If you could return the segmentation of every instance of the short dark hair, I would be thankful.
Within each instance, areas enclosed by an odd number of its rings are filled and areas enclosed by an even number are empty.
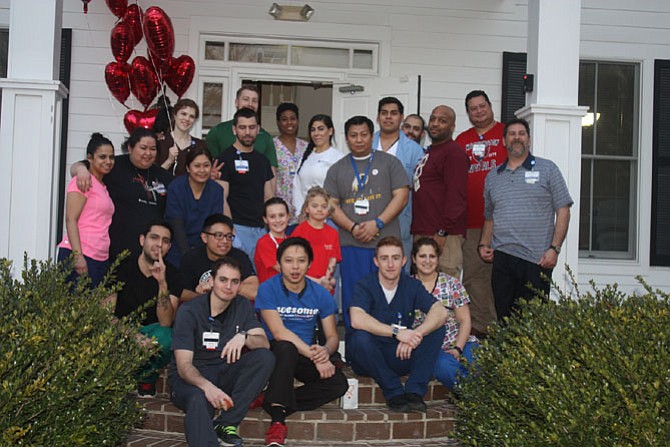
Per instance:
[[[520,124],[524,126],[528,135],[530,136],[530,128],[529,124],[525,119],[521,118],[515,118],[510,120],[505,124],[503,132],[503,134],[504,138],[507,134],[508,129],[511,125]]]
[[[465,105],[466,113],[468,110],[468,103],[470,99],[480,96],[483,96],[486,102],[490,105],[491,105],[490,99],[489,98],[487,94],[482,90],[473,90],[466,95],[465,100]]]
[[[424,119],[421,115],[417,114],[410,114],[405,117],[405,121],[409,118],[417,118],[421,121],[422,125],[422,129],[425,130],[426,126],[425,120]]]
[[[285,208],[288,215],[290,213],[288,205],[285,200],[279,197],[273,197],[264,202],[264,211],[263,215],[267,217],[267,209],[269,206],[276,205],[283,205]]]
[[[199,117],[199,108],[197,104],[192,100],[187,98],[183,98],[178,100],[173,107],[172,115],[176,117],[179,110],[189,107],[193,108],[195,111],[195,118],[198,119]]]
[[[421,237],[413,243],[411,254],[412,259],[414,259],[418,253],[422,246],[429,246],[433,248],[439,260],[441,254],[441,250],[437,242],[433,238],[427,237]],[[411,264],[410,271],[411,274],[416,274],[418,269],[413,261]]]
[[[404,115],[404,107],[402,103],[398,98],[394,97],[385,97],[378,101],[378,115],[381,111],[383,106],[389,104],[396,104],[400,113],[400,114]]]
[[[237,90],[236,95],[236,99],[239,99],[243,91],[246,90],[252,91],[256,93],[260,96],[260,92],[257,86],[253,84],[244,84]]]
[[[394,236],[388,236],[381,239],[377,244],[375,248],[375,256],[377,256],[379,249],[385,246],[390,246],[399,247],[405,256],[403,245],[401,240]]]
[[[211,163],[213,160],[212,154],[210,152],[207,148],[203,148],[201,147],[188,151],[185,162],[187,166],[191,166],[190,165],[197,157],[201,155],[205,155]]]
[[[364,124],[368,126],[370,133],[374,133],[374,125],[371,119],[365,116],[359,115],[349,118],[345,123],[345,136],[347,135],[349,130],[351,126],[356,125],[362,125]]]
[[[209,232],[212,226],[218,223],[223,224],[229,227],[231,231],[234,229],[234,224],[231,218],[220,213],[216,213],[207,217],[204,222],[202,232]]]
[[[298,119],[299,117],[299,111],[298,107],[294,103],[286,102],[282,102],[277,106],[276,111],[276,120],[279,121],[281,116],[283,112],[288,111],[293,111]]]
[[[114,147],[111,141],[100,133],[97,132],[92,134],[86,149],[87,156],[88,155],[94,156],[98,148],[104,145],[108,145]]]
[[[212,264],[211,274],[213,279],[215,277],[219,269],[223,266],[227,266],[238,271],[240,274],[240,279],[242,275],[241,266],[237,260],[229,256],[225,256],[218,259]]]
[[[153,219],[148,222],[143,231],[141,235],[147,236],[151,230],[152,226],[158,226],[166,228],[170,233],[170,238],[172,239],[174,233],[172,228],[168,221],[163,219]]]
[[[235,112],[233,119],[233,125],[236,126],[239,118],[255,118],[257,123],[259,122],[257,113],[253,110],[245,107],[240,109]]]
[[[134,147],[142,138],[146,137],[150,137],[156,140],[156,136],[154,130],[141,127],[136,127],[130,134],[128,138],[124,142],[122,145],[123,152],[127,153],[130,147]]]
[[[301,237],[289,237],[280,243],[277,249],[276,258],[279,263],[283,254],[288,248],[294,246],[298,246],[302,247],[305,251],[308,257],[309,263],[313,262],[313,251],[309,242],[305,239]]]

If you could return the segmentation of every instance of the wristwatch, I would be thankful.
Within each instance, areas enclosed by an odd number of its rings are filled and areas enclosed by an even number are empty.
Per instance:
[[[376,218],[375,221],[376,225],[379,230],[382,230],[385,226],[384,222],[379,218]]]
[[[393,339],[397,339],[397,336],[399,332],[399,327],[396,325],[392,325],[392,337]]]
[[[550,245],[549,249],[553,249],[557,254],[560,254],[561,250],[561,248],[560,246]]]
[[[440,237],[444,237],[448,236],[448,232],[442,229],[439,229],[436,234]]]

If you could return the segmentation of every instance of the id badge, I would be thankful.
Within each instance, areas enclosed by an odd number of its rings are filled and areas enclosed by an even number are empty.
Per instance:
[[[370,204],[369,206],[369,201],[366,199],[359,199],[354,202],[354,206],[355,214],[358,215],[365,215],[369,212]]]
[[[536,171],[528,171],[526,172],[525,173],[525,182],[528,184],[534,184],[538,182],[540,178],[540,172]]]
[[[204,332],[202,338],[203,342],[203,346],[204,346],[206,350],[214,350],[218,347],[220,336],[219,332]]]
[[[472,149],[472,153],[475,158],[480,161],[484,158],[486,151],[486,144],[481,142],[478,142],[473,144]]]
[[[240,174],[245,174],[249,172],[249,164],[248,160],[244,160],[236,159],[235,161],[234,159],[235,170]]]

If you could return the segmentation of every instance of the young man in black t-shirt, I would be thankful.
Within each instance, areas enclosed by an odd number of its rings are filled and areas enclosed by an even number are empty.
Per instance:
[[[258,287],[258,278],[249,257],[241,250],[232,246],[236,236],[232,219],[222,214],[213,214],[205,220],[201,236],[204,246],[193,248],[183,256],[180,268],[184,283],[184,289],[181,296],[182,301],[191,300],[200,294],[209,292],[213,284],[211,272],[211,267],[214,262],[226,256],[234,258],[240,265],[242,283],[240,287],[239,294],[250,300],[255,300]]]
[[[266,233],[263,218],[264,202],[275,195],[272,180],[274,176],[268,158],[254,150],[254,143],[258,134],[259,128],[257,116],[253,110],[244,108],[235,113],[233,121],[233,131],[236,137],[235,143],[226,149],[217,157],[217,161],[222,165],[220,182],[224,189],[224,213],[228,214],[234,220],[237,238],[235,246],[243,250],[253,260],[257,240]]]
[[[158,371],[169,363],[171,357],[172,325],[182,290],[181,276],[176,268],[162,259],[171,247],[172,229],[166,221],[155,220],[150,222],[139,238],[139,243],[142,248],[141,252],[132,256],[121,264],[116,275],[117,281],[123,283],[123,287],[118,293],[108,296],[107,301],[113,306],[116,317],[123,318],[146,304],[149,300],[156,299],[156,303],[144,309],[146,316],[141,322],[142,326],[140,330],[142,343],[157,343],[160,347],[160,352],[141,370],[138,391],[139,396],[151,396],[155,394],[155,383],[158,378]]]

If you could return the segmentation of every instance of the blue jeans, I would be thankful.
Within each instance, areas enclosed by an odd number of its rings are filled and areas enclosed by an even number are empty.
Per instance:
[[[252,263],[254,262],[254,255],[258,239],[267,233],[266,228],[246,226],[235,224],[235,232],[236,236],[233,242],[233,246],[245,252],[249,257]]]
[[[445,385],[448,389],[452,390],[460,378],[464,378],[468,376],[468,368],[462,363],[450,354],[443,351],[441,351],[438,355],[434,370],[434,374],[435,378]],[[473,350],[477,348],[478,344],[475,342],[467,342],[463,350],[462,358],[466,359],[468,364],[473,364]]]
[[[91,279],[90,287],[95,288],[102,280],[107,272],[109,262],[108,260],[102,261],[97,261],[84,255],[88,270],[88,275]],[[60,262],[67,260],[73,252],[71,250],[60,247],[58,249],[57,261]],[[73,270],[71,274],[67,276],[67,281],[74,283],[80,276]]]

